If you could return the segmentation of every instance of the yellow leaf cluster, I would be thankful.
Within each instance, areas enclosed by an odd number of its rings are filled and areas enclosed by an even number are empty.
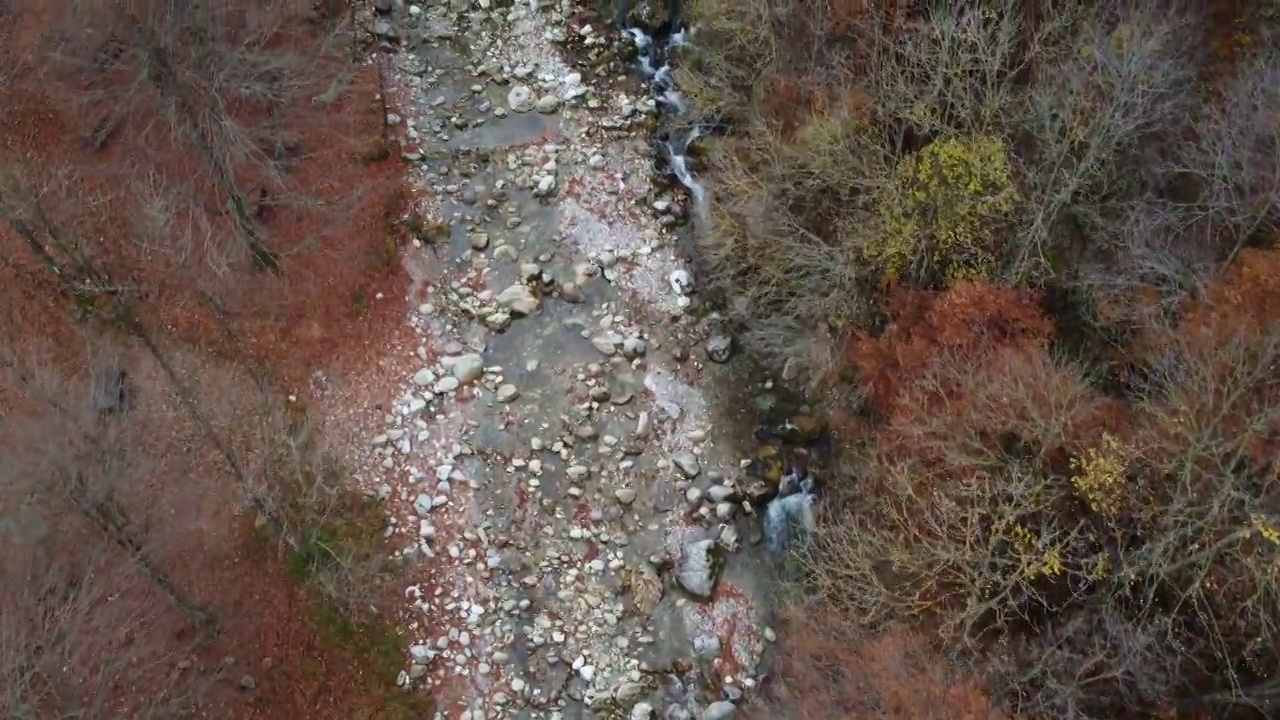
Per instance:
[[[1000,230],[1014,212],[1020,198],[1011,173],[1008,147],[997,137],[940,139],[899,163],[877,198],[880,232],[865,250],[870,257],[883,263],[888,277],[900,277],[922,264],[952,279],[978,279],[990,277],[995,268],[1001,241]]]
[[[1114,518],[1121,508],[1128,490],[1127,469],[1131,451],[1120,440],[1109,434],[1104,434],[1100,448],[1091,448],[1070,462],[1075,475],[1071,481],[1079,495],[1093,511],[1107,518]]]
[[[1012,528],[1009,539],[1015,554],[1020,564],[1023,577],[1027,580],[1033,580],[1040,577],[1056,577],[1064,572],[1061,553],[1057,547],[1042,549],[1038,540],[1027,528],[1021,525],[1017,525]]]

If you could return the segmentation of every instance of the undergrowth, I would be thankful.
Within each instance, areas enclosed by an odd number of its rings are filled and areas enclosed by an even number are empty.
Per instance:
[[[1208,90],[1199,81],[1212,63],[1196,13],[1133,5],[1099,10],[1068,2],[1005,2],[948,9],[918,8],[900,15],[837,0],[693,0],[688,7],[697,40],[680,51],[680,84],[698,109],[729,119],[731,133],[702,141],[702,160],[715,187],[710,223],[696,235],[703,272],[746,328],[746,345],[777,366],[819,332],[839,340],[882,315],[885,286],[940,287],[959,277],[1037,289],[1051,287],[1079,293],[1096,311],[1078,321],[1110,333],[1144,326],[1169,313],[1217,264],[1272,234],[1280,217],[1280,170],[1273,151],[1280,143],[1280,122],[1250,109],[1280,102],[1280,55],[1260,28],[1230,81]]]
[[[259,493],[269,509],[269,516],[255,524],[255,540],[260,548],[279,547],[288,577],[302,590],[308,609],[307,619],[322,641],[335,649],[355,655],[367,669],[368,705],[358,717],[410,720],[434,713],[432,697],[418,689],[399,688],[397,680],[404,667],[406,642],[386,608],[401,573],[385,534],[386,516],[383,504],[353,488],[343,466],[319,446],[316,433],[303,409],[293,408],[287,422]]]
[[[1280,302],[1275,243],[1280,223],[1280,51],[1274,22],[1262,13],[1168,3],[1079,4],[1059,0],[905,4],[825,0],[690,0],[693,43],[680,49],[678,83],[696,107],[728,120],[728,134],[699,140],[698,160],[713,197],[707,221],[695,231],[701,277],[743,329],[743,345],[768,366],[800,375],[834,416],[836,397],[865,399],[825,494],[820,532],[806,550],[803,591],[859,638],[920,631],[940,654],[980,679],[1010,714],[1029,719],[1206,716],[1272,717],[1280,696],[1274,673],[1280,639],[1280,446],[1274,317]],[[804,707],[810,717],[836,717],[851,701],[833,697],[833,707]],[[827,649],[849,665],[867,661],[851,649]],[[825,657],[791,659],[801,667],[820,666]]]

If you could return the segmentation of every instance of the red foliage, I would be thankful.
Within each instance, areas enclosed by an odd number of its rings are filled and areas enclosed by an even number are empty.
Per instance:
[[[1173,363],[1179,382],[1167,389],[1161,401],[1166,411],[1151,412],[1144,427],[1149,445],[1175,455],[1184,451],[1185,433],[1179,422],[1191,422],[1222,437],[1245,441],[1249,456],[1257,467],[1275,467],[1280,457],[1280,421],[1267,420],[1280,402],[1280,385],[1275,381],[1274,364],[1280,351],[1276,320],[1280,315],[1280,251],[1245,250],[1207,286],[1197,299],[1189,303],[1176,327],[1151,327],[1141,338],[1140,352],[1150,364]]]
[[[875,408],[887,416],[892,416],[904,389],[918,380],[933,365],[941,360],[977,367],[996,351],[1005,348],[1046,350],[1053,331],[1052,321],[1045,317],[1030,293],[966,281],[940,293],[905,289],[896,290],[891,300],[889,327],[878,338],[861,331],[853,337],[848,348],[849,358],[864,380],[870,400]]]
[[[136,75],[118,69],[91,76],[92,87],[76,86],[48,50],[69,3],[49,2],[11,7],[0,30],[0,171],[17,170],[58,229],[75,238],[94,264],[127,292],[130,307],[170,353],[191,358],[187,380],[198,386],[217,362],[207,352],[231,353],[227,335],[285,382],[297,387],[315,370],[366,361],[370,338],[384,339],[388,327],[402,325],[401,303],[375,301],[378,294],[401,300],[407,284],[388,238],[390,221],[398,218],[403,167],[396,158],[370,163],[361,151],[385,130],[376,69],[318,54],[315,35],[304,24],[308,3],[256,4],[251,12],[281,9],[285,17],[271,48],[293,48],[313,69],[289,102],[270,110],[229,98],[225,110],[241,129],[270,129],[297,147],[279,180],[251,176],[261,157],[234,163],[235,183],[254,201],[259,182],[269,192],[254,219],[263,244],[281,255],[281,274],[257,270],[237,240],[225,197],[191,139],[169,125],[161,102]],[[197,671],[209,673],[228,656],[236,660],[208,718],[389,718],[368,683],[367,659],[321,635],[311,617],[305,592],[289,579],[280,560],[250,546],[238,494],[202,438],[196,435],[149,454],[191,462],[185,473],[159,468],[145,500],[156,513],[189,522],[186,535],[174,529],[158,556],[176,585],[221,618],[224,631],[197,661]],[[85,323],[74,317],[75,304],[14,227],[0,220],[0,296],[8,310],[0,342],[13,349],[34,344],[55,348],[49,363],[83,364]],[[310,101],[348,69],[352,77],[341,98],[329,105]],[[85,140],[103,117],[98,111],[114,113],[114,131],[96,148]],[[163,376],[136,380],[153,401],[172,393]],[[168,666],[134,672],[134,683],[163,682]],[[183,426],[187,416],[175,408],[156,436]],[[0,381],[0,408],[12,410],[14,388]],[[167,200],[164,217],[149,218],[148,200]],[[238,686],[241,674],[257,680],[252,692]],[[142,630],[165,634],[173,628],[158,624]],[[217,317],[207,296],[216,297],[224,317]]]
[[[1179,332],[1192,334],[1209,343],[1214,336],[1238,332],[1257,333],[1280,318],[1280,251],[1268,251],[1248,249],[1241,252],[1230,267],[1226,268],[1187,309],[1179,325]]]
[[[944,658],[930,649],[927,639],[914,633],[892,632],[872,637],[841,624],[837,612],[822,607],[793,612],[782,625],[780,651],[765,708],[753,708],[748,717],[761,720],[784,718],[791,720],[998,720],[1002,717],[975,684],[957,676]]]
[[[369,302],[378,293],[398,298],[408,286],[396,258],[389,222],[398,218],[403,166],[394,158],[371,163],[361,153],[384,130],[376,67],[352,67],[338,54],[321,55],[314,29],[307,28],[304,6],[282,12],[267,48],[272,52],[293,50],[307,72],[279,103],[228,96],[217,101],[238,132],[281,138],[289,147],[280,163],[266,157],[272,150],[231,156],[236,185],[247,198],[262,245],[280,256],[280,274],[259,270],[238,236],[226,199],[205,157],[187,133],[170,121],[161,97],[140,81],[138,67],[128,64],[95,73],[51,58],[46,36],[66,18],[29,10],[15,16],[14,41],[0,62],[24,69],[11,80],[0,116],[0,147],[29,183],[41,186],[40,201],[56,225],[82,242],[91,261],[130,293],[133,309],[172,339],[218,349],[229,328],[256,359],[295,383],[362,336],[400,318],[366,312],[387,305]],[[6,260],[0,270],[7,302],[26,307],[25,318],[44,335],[71,336],[66,300],[20,237],[0,224],[0,239]],[[312,102],[344,73],[352,73],[346,90],[331,105]],[[114,129],[100,146],[85,145],[97,124],[111,117]],[[194,115],[207,116],[215,99],[193,92]],[[218,318],[207,298],[216,298],[224,318]]]

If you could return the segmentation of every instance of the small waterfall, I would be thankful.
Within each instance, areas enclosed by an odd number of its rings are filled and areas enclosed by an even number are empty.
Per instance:
[[[679,2],[670,2],[668,21],[651,33],[641,27],[625,27],[622,33],[633,41],[637,51],[637,67],[650,83],[660,107],[678,120],[689,121],[692,108],[675,87],[674,73],[669,61],[672,50],[688,43],[691,33],[680,18]],[[671,171],[679,182],[687,189],[694,202],[695,213],[701,217],[708,206],[709,194],[705,187],[691,171],[687,153],[692,143],[714,126],[697,119],[682,137],[666,139],[661,145]]]

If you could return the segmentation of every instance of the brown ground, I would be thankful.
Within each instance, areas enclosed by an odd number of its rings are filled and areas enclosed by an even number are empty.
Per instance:
[[[302,102],[280,114],[306,152],[288,176],[295,193],[346,200],[338,209],[278,208],[262,217],[263,236],[291,249],[279,278],[261,272],[235,287],[218,286],[235,343],[228,343],[222,326],[199,300],[206,281],[181,268],[167,277],[158,259],[130,254],[123,241],[116,256],[142,291],[133,305],[149,329],[185,370],[185,381],[206,389],[227,363],[243,349],[285,389],[302,395],[317,370],[338,383],[373,369],[385,343],[401,324],[406,281],[400,269],[391,224],[400,213],[402,167],[396,158],[370,163],[361,151],[384,128],[376,69],[358,68],[343,99],[329,106]],[[243,513],[224,464],[187,422],[162,374],[141,353],[135,378],[142,403],[150,399],[156,422],[170,430],[151,451],[164,453],[148,488],[133,488],[155,516],[148,530],[166,530],[155,551],[162,568],[188,597],[220,618],[220,634],[196,655],[191,673],[225,670],[201,716],[215,718],[306,718],[312,720],[401,717],[406,707],[390,684],[386,666],[370,670],[371,657],[348,638],[337,639],[316,614],[311,596],[288,576],[281,554],[255,540],[252,518]],[[9,162],[37,167],[66,167],[83,179],[85,188],[110,194],[129,184],[125,169],[142,157],[161,173],[188,171],[200,161],[156,133],[139,139],[139,121],[156,112],[155,107],[135,107],[115,139],[92,153],[81,145],[86,118],[78,106],[36,73],[1,74],[0,153]],[[0,222],[0,291],[12,317],[4,343],[21,353],[38,352],[41,362],[76,369],[87,360],[80,339],[96,330],[71,318],[67,297],[10,227]],[[35,11],[6,18],[0,60],[40,62],[38,41],[53,19]],[[128,210],[94,207],[82,197],[47,197],[54,210],[82,207],[85,214],[68,222],[83,232],[82,220],[118,234],[130,232]],[[162,598],[149,599],[158,611],[142,630],[162,637],[191,638],[190,624]],[[22,394],[6,375],[0,397],[2,410],[15,413]],[[130,683],[163,683],[167,667],[132,673]],[[279,42],[307,43],[306,28],[296,28]],[[252,690],[240,687],[244,676],[253,678]]]

